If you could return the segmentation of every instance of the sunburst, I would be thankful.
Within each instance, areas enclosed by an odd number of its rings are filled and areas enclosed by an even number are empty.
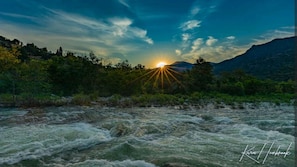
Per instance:
[[[164,62],[160,62],[158,63],[157,63],[156,67],[158,68],[162,68],[168,64]]]
[[[171,67],[173,66],[168,65],[164,62],[160,62],[157,64],[157,68],[151,69],[150,69],[143,75],[134,80],[134,81],[142,79],[144,79],[144,85],[152,84],[153,89],[154,88],[161,89],[163,93],[164,89],[164,86],[169,86],[173,84],[174,83],[176,83],[183,87],[185,87],[184,86],[180,80],[178,79],[182,74]]]

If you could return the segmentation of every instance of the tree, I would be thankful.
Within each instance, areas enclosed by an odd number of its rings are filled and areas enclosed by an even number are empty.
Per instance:
[[[145,66],[141,64],[139,64],[135,66],[134,69],[137,70],[141,70],[145,69]]]
[[[8,93],[12,93],[14,102],[16,101],[17,87],[17,82],[19,78],[19,68],[20,60],[16,58],[20,55],[17,49],[18,48],[12,47],[10,51],[7,49],[0,46],[0,81],[1,87],[4,89],[0,89],[1,92]]]
[[[63,51],[62,47],[59,47],[59,49],[57,49],[56,54],[58,56],[63,56]]]
[[[51,80],[54,87],[53,88],[54,93],[58,94],[59,95],[70,95],[78,92],[77,91],[77,90],[81,83],[83,79],[83,71],[81,70],[83,66],[82,62],[78,57],[72,56],[63,57],[59,56],[53,56],[50,61],[48,70],[50,79]]]
[[[97,64],[101,66],[102,66],[103,62],[102,64],[102,58],[98,58],[92,50],[89,54],[89,56],[87,60],[91,61],[93,64]]]
[[[21,61],[17,59],[17,57],[19,53],[20,52],[15,51],[14,49],[10,51],[7,49],[0,46],[0,73],[7,72],[5,71],[10,70],[14,68],[16,64],[19,64],[20,62]]]
[[[36,96],[44,94],[48,94],[51,90],[51,86],[49,80],[49,75],[47,71],[48,65],[47,61],[33,59],[28,62],[21,64],[20,77],[20,92],[24,95],[26,96],[27,100],[34,100]]]
[[[212,67],[210,63],[205,61],[203,58],[202,58],[197,59],[197,60],[189,74],[190,84],[190,89],[193,91],[207,91],[209,90],[209,86],[212,82],[213,80]]]
[[[131,70],[132,69],[131,64],[129,64],[128,60],[126,60],[122,62],[115,65],[115,66],[117,69],[126,70]]]

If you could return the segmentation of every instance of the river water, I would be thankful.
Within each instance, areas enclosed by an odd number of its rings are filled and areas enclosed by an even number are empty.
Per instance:
[[[208,104],[203,106],[189,107],[185,108],[177,106],[173,107],[125,108],[106,108],[98,106],[91,106],[87,107],[79,106],[54,107],[22,109],[14,108],[0,109],[0,166],[6,167],[13,166],[19,167],[23,166],[68,167],[86,167],[91,166],[114,167],[181,167],[220,166],[224,167],[253,166],[286,167],[295,166],[294,122],[294,107],[286,105],[277,106],[266,103],[259,104],[245,104],[240,107]]]

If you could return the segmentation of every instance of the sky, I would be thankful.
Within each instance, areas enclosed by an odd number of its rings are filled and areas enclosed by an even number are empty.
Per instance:
[[[41,48],[46,46],[48,50],[55,52],[61,46],[65,52],[69,51],[80,54],[88,54],[92,51],[98,58],[103,58],[104,62],[114,64],[127,60],[133,65],[142,64],[149,68],[155,67],[158,62],[162,61],[170,64],[176,61],[187,61],[193,63],[200,57],[210,62],[220,62],[234,57],[243,53],[253,45],[268,42],[273,39],[294,36],[295,28],[295,5],[294,0],[8,0],[0,0],[0,35],[10,39],[18,39],[25,43],[33,43]]]

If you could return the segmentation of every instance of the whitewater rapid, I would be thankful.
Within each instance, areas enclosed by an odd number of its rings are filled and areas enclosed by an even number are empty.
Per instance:
[[[203,106],[183,108],[179,107],[119,108],[106,108],[99,106],[91,106],[87,107],[75,106],[20,109],[9,108],[0,110],[0,166],[55,166],[60,167],[65,166],[72,167],[89,166],[120,167],[191,166],[273,166],[294,166],[295,151],[294,134],[295,125],[294,116],[294,107],[289,105],[277,105],[266,103],[259,104],[244,104],[244,107],[238,108],[233,106],[208,104]]]

